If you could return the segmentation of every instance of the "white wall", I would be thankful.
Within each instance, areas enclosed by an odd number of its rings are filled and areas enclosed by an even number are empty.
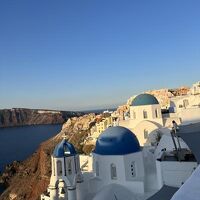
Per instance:
[[[148,135],[152,133],[154,131],[163,127],[160,124],[156,123],[152,122],[154,121],[145,120],[138,122],[140,123],[136,123],[136,121],[132,120],[123,120],[122,122],[121,120],[119,125],[123,127],[127,128],[133,132],[136,136],[141,146],[144,146],[147,140],[148,139],[144,138],[144,130],[148,131]]]
[[[114,156],[93,154],[93,161],[94,171],[96,171],[96,169],[95,164],[97,160],[99,164],[99,175],[96,180],[97,180],[97,182],[101,181],[102,186],[97,186],[99,187],[95,189],[97,190],[104,185],[113,184],[113,183],[125,186],[127,188],[137,193],[144,193],[144,180],[143,182],[144,176],[144,169],[142,153],[138,151],[138,153],[129,154],[120,156],[121,155]],[[136,177],[132,179],[128,178],[128,174],[131,175],[131,166],[130,166],[132,161],[135,161],[136,165],[136,169],[137,173]],[[117,177],[117,179],[112,180],[111,177],[111,167],[110,167],[112,163],[116,165]]]
[[[197,166],[197,163],[195,162],[186,162],[162,161],[163,162],[155,161],[157,162],[161,165],[163,181],[163,184],[170,186],[176,187],[180,187],[191,175],[194,170]]]
[[[179,96],[171,98],[170,102],[170,106],[173,107],[175,106],[175,111],[178,112],[179,112],[184,109],[189,108],[198,107],[199,104],[200,106],[200,94],[196,95],[189,95]],[[184,100],[188,101],[189,104],[185,107],[184,106]],[[182,106],[184,107],[181,107]]]
[[[200,165],[193,173],[180,189],[178,190],[172,198],[171,200],[199,200],[200,194],[199,186],[200,180]]]
[[[143,146],[144,146],[147,141],[148,138],[145,138],[144,132],[146,131],[144,130],[148,131],[148,135],[152,133],[153,131],[157,130],[162,127],[160,124],[155,123],[151,121],[146,121],[148,120],[144,121],[143,121],[138,124],[137,125],[137,126],[132,129],[132,130],[136,136],[139,141],[140,145]]]
[[[125,174],[126,180],[130,181],[139,180],[144,180],[144,169],[143,156],[142,152],[138,152],[133,154],[128,154],[125,156],[124,157],[125,170]],[[135,163],[136,176],[134,177],[132,177],[132,175],[131,166],[132,162],[136,162]]]
[[[120,183],[120,181],[125,181],[125,173],[124,160],[123,156],[112,156],[106,155],[106,156],[93,153],[93,171],[96,172],[96,162],[100,163],[99,164],[99,179],[103,180],[108,183],[108,182],[110,183],[114,182],[115,183]],[[112,163],[116,165],[117,167],[117,180],[111,180],[111,178],[110,167]]]
[[[145,120],[150,120],[158,123],[162,125],[163,124],[162,119],[161,109],[160,105],[145,105],[143,106],[131,106],[130,109],[130,118],[134,120],[135,122],[135,124],[137,124],[142,121]],[[146,111],[147,113],[147,118],[144,118],[143,111]],[[156,117],[155,111],[157,110],[158,116]]]
[[[179,117],[181,118],[182,124],[187,124],[196,122],[200,122],[200,107],[195,107],[197,108],[189,108],[181,110],[178,114]]]

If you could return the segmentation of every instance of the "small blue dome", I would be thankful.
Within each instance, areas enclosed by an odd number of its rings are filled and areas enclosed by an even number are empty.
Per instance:
[[[73,145],[65,140],[64,138],[55,148],[53,154],[54,157],[65,157],[72,156],[77,154],[75,149]]]
[[[137,137],[128,129],[123,127],[117,126],[115,127],[110,127],[103,132],[99,137],[96,143],[96,146],[94,151],[92,152],[94,153],[102,155],[123,155],[138,152],[140,151],[140,146]]]
[[[133,99],[132,104],[132,106],[136,106],[149,105],[159,104],[158,100],[153,95],[147,94],[141,94],[137,96]]]

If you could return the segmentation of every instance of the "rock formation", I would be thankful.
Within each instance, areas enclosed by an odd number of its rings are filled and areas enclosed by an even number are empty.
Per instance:
[[[170,92],[175,96],[180,96],[187,95],[189,93],[190,89],[191,88],[187,87],[184,86],[179,88],[173,89],[169,89]]]
[[[0,127],[20,126],[25,125],[45,124],[59,124],[64,123],[67,119],[71,117],[78,116],[82,115],[83,113],[78,112],[62,111],[54,111],[42,110],[28,109],[20,108],[17,108],[13,109],[6,109],[0,110]]]

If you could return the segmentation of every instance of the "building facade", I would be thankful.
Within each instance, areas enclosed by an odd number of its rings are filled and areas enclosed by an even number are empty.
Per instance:
[[[123,120],[119,120],[119,125],[125,127],[129,129],[135,133],[141,145],[149,144],[147,140],[150,134],[154,134],[158,133],[163,130],[163,128],[172,128],[172,121],[174,121],[178,124],[186,124],[198,122],[200,121],[200,95],[199,91],[200,86],[199,82],[195,83],[190,90],[189,94],[180,96],[172,97],[170,99],[170,106],[168,112],[163,112],[162,108],[158,100],[153,95],[144,93],[137,96],[132,99],[132,103],[129,102],[129,115],[126,115]]]
[[[196,161],[184,161],[180,162],[175,159],[167,160],[168,155],[173,156],[172,149],[168,149],[172,152],[158,150],[157,156],[161,153],[159,160],[148,147],[141,148],[138,140],[134,133],[123,127],[117,126],[115,127],[110,127],[101,134],[97,140],[96,146],[92,154],[93,169],[89,172],[82,172],[80,169],[80,163],[79,158],[72,144],[68,143],[65,139],[58,144],[53,153],[52,158],[52,173],[49,186],[46,193],[41,195],[41,200],[103,200],[107,199],[112,200],[118,199],[119,200],[146,200],[163,187],[166,183],[170,186],[180,187],[183,182],[188,178],[197,165]],[[163,141],[164,145],[167,142]],[[159,149],[163,149],[161,146]]]

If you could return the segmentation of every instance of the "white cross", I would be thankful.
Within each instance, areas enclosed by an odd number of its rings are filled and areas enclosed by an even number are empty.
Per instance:
[[[67,135],[64,133],[62,136],[62,138],[66,140],[67,139]]]

